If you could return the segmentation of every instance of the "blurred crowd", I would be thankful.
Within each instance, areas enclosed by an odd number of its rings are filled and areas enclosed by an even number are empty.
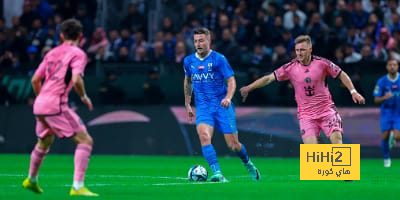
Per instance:
[[[0,18],[0,71],[15,74],[31,74],[47,51],[60,43],[60,23],[63,19],[74,17],[81,21],[84,26],[84,36],[79,44],[88,54],[90,61],[113,62],[132,62],[171,63],[180,64],[185,56],[193,52],[192,31],[196,27],[205,26],[211,29],[213,38],[212,48],[226,55],[232,65],[238,68],[252,66],[264,72],[270,71],[294,57],[293,42],[298,35],[309,34],[313,40],[313,50],[315,54],[330,59],[338,64],[374,60],[386,61],[390,57],[400,58],[400,8],[397,0],[292,0],[224,0],[216,5],[209,1],[179,1],[184,3],[177,6],[178,1],[163,0],[164,7],[173,6],[180,8],[181,12],[166,13],[161,16],[157,30],[151,38],[148,34],[148,29],[146,1],[133,1],[124,12],[124,17],[118,21],[118,28],[105,29],[95,25],[97,0],[24,0],[21,16],[12,16],[12,26],[6,27],[4,18]]]
[[[22,15],[12,17],[11,26],[6,26],[5,17],[0,17],[0,79],[6,74],[31,75],[47,51],[60,43],[60,24],[62,20],[73,17],[81,21],[84,26],[83,35],[79,45],[88,53],[89,63],[104,62],[150,63],[153,67],[160,63],[173,66],[180,66],[185,56],[195,51],[192,40],[192,30],[203,25],[211,30],[213,39],[212,48],[224,54],[234,68],[248,72],[250,80],[273,70],[294,57],[294,40],[298,35],[307,34],[311,36],[313,44],[313,51],[316,55],[326,57],[339,65],[353,63],[376,61],[386,61],[390,56],[400,60],[400,9],[398,0],[230,0],[201,1],[181,0],[161,0],[162,10],[157,26],[150,33],[148,17],[149,10],[155,10],[149,7],[149,1],[139,0],[132,0],[128,7],[124,8],[120,20],[113,21],[114,26],[101,27],[96,24],[98,0],[25,0],[21,9]],[[360,74],[356,71],[350,74],[356,83],[360,80]]]

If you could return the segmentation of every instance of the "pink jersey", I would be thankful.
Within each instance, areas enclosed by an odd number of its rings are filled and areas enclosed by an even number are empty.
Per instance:
[[[87,63],[87,58],[85,53],[80,48],[67,43],[64,43],[48,52],[35,72],[35,75],[45,78],[39,94],[35,99],[34,108],[34,115],[55,115],[60,114],[63,108],[68,106],[68,96],[73,86],[71,80],[73,74],[79,74],[83,76],[84,70]]]
[[[295,91],[295,97],[298,107],[298,119],[317,119],[326,116],[335,112],[335,107],[326,81],[327,75],[336,78],[341,72],[341,68],[336,65],[327,59],[316,56],[312,56],[311,62],[308,66],[304,66],[295,59],[274,71],[275,78],[279,81],[289,80],[293,86]]]

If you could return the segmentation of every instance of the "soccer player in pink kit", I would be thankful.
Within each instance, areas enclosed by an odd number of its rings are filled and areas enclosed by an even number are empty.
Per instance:
[[[83,78],[82,78],[87,62],[86,54],[77,46],[80,38],[82,37],[82,26],[80,22],[74,19],[67,19],[61,25],[61,37],[64,42],[47,53],[32,78],[32,86],[36,96],[33,108],[34,115],[36,116],[36,133],[38,141],[31,154],[30,162],[29,175],[22,183],[23,187],[37,193],[43,192],[38,183],[38,174],[40,167],[54,140],[56,135],[60,138],[70,138],[77,144],[74,157],[74,172],[73,185],[70,191],[70,196],[97,196],[99,195],[90,191],[84,186],[84,180],[85,174],[89,161],[93,144],[92,138],[87,131],[85,126],[79,117],[68,105],[68,95],[73,87],[77,93],[81,97],[81,101],[88,106],[89,110],[93,109],[92,103],[89,97],[86,95]]]
[[[295,91],[295,97],[298,107],[298,116],[300,127],[300,133],[305,144],[318,144],[321,129],[330,140],[332,144],[342,144],[342,137],[343,131],[341,118],[337,111],[328,88],[326,81],[327,75],[335,78],[339,78],[351,94],[354,102],[360,104],[365,104],[365,99],[355,89],[351,80],[347,74],[339,67],[327,59],[311,55],[312,47],[311,38],[306,35],[300,35],[295,40],[295,46],[296,58],[277,69],[271,74],[263,76],[252,83],[240,89],[241,94],[244,102],[250,91],[267,85],[276,80],[281,81],[289,80],[293,86]]]

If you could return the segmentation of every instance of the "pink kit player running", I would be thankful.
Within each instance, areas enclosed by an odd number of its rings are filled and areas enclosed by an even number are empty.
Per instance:
[[[74,157],[74,171],[73,184],[69,194],[72,196],[97,196],[99,195],[90,191],[84,186],[84,181],[85,175],[92,149],[93,141],[81,119],[68,105],[68,96],[73,86],[77,93],[81,98],[82,102],[88,106],[89,110],[93,109],[92,103],[86,94],[83,80],[82,78],[87,61],[86,55],[77,45],[82,34],[82,26],[80,22],[74,19],[68,19],[61,23],[61,37],[64,41],[62,44],[48,52],[39,66],[32,78],[32,86],[36,96],[33,111],[36,118],[36,134],[39,139],[31,154],[29,173],[28,177],[23,181],[22,186],[36,193],[42,193],[43,191],[38,183],[38,173],[42,163],[52,144],[56,135],[60,138],[70,138],[77,144]]]
[[[319,140],[319,136],[321,129],[333,144],[342,144],[342,137],[343,133],[342,122],[334,104],[326,82],[327,77],[339,78],[349,91],[355,103],[364,104],[365,100],[356,90],[348,75],[336,65],[327,59],[311,55],[312,49],[311,38],[306,35],[300,35],[295,40],[295,45],[296,59],[282,66],[270,74],[262,77],[250,84],[240,89],[244,102],[250,91],[267,85],[276,80],[279,81],[289,80],[294,88],[296,101],[298,108],[298,117],[300,124],[300,133],[305,144],[317,144]]]

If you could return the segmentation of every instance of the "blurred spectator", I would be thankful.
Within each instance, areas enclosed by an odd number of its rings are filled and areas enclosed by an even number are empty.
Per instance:
[[[239,47],[231,33],[230,29],[226,28],[224,30],[223,28],[222,36],[221,40],[216,41],[216,50],[227,57],[227,59],[232,63],[230,64],[240,62],[240,56]]]
[[[49,18],[53,17],[54,13],[54,12],[51,6],[47,1],[48,0],[30,0],[33,9],[35,13],[39,14],[41,18],[42,22],[46,22]]]
[[[160,73],[159,75],[159,69],[156,67],[154,67],[149,70],[148,74],[148,78],[146,80],[143,85],[144,103],[147,104],[161,104],[163,103],[165,99],[165,95],[161,88],[159,80]]]
[[[319,13],[315,12],[311,16],[309,23],[306,29],[307,34],[311,37],[313,44],[313,48],[315,52],[319,52],[320,57],[321,56],[326,57],[327,53],[326,42],[328,38],[329,29],[327,25],[322,21]]]
[[[164,62],[166,60],[165,56],[165,52],[164,47],[162,41],[157,41],[153,43],[150,49],[150,60],[157,63]]]
[[[299,9],[298,4],[296,1],[291,1],[288,6],[289,8],[285,13],[283,16],[283,20],[284,28],[289,30],[293,28],[294,27],[293,20],[294,15],[300,16],[299,17],[299,22],[300,26],[305,26],[307,18],[306,14],[301,10]]]
[[[362,57],[361,61],[365,62],[374,61],[376,60],[373,52],[371,47],[368,45],[364,45],[361,50],[361,55]]]
[[[90,58],[94,58],[96,57],[98,53],[103,52],[109,47],[109,42],[106,35],[106,34],[102,27],[101,29],[99,26],[93,33],[92,40],[91,38],[90,44],[87,50],[88,55]],[[104,50],[99,50],[102,49]]]
[[[381,0],[370,0],[372,7],[372,12],[371,10],[370,14],[375,14],[377,17],[379,22],[383,23],[384,19],[384,14],[382,9],[380,5],[381,5]]]
[[[135,53],[133,59],[136,62],[142,63],[144,62],[148,62],[149,60],[149,59],[146,47],[142,46],[138,46],[135,50]]]
[[[27,48],[28,60],[27,60],[22,63],[23,71],[28,73],[29,75],[33,75],[33,74],[35,70],[38,66],[40,63],[40,58],[37,56],[40,56],[40,54],[38,54],[39,50],[37,46],[32,45]]]
[[[346,27],[348,27],[352,25],[351,17],[351,13],[347,6],[347,4],[345,0],[338,0],[337,3],[337,11],[335,11],[336,15],[335,13],[336,16],[340,16],[342,17]]]
[[[391,35],[388,29],[384,27],[385,28],[381,28],[380,31],[378,38],[379,38],[374,53],[377,58],[381,60],[386,61],[388,58],[389,51],[391,51],[395,46],[395,41],[393,37],[391,37]]]
[[[306,29],[305,26],[301,25],[300,22],[300,17],[298,15],[294,14],[293,17],[293,22],[294,26],[293,27],[290,31],[292,33],[292,37],[295,38],[299,36],[300,35],[304,35],[306,33]]]
[[[262,68],[260,67],[265,67],[267,64],[271,62],[271,60],[269,56],[265,54],[263,47],[261,44],[255,44],[253,48],[252,58],[251,59],[251,64],[260,69]]]
[[[202,21],[203,26],[207,27],[209,30],[213,31],[216,29],[217,25],[218,16],[217,13],[211,4],[206,4],[203,10]]]
[[[179,64],[183,63],[183,60],[186,55],[186,48],[184,42],[180,41],[178,42],[177,43],[175,49],[175,63],[179,63]]]
[[[264,105],[268,103],[268,97],[264,90],[260,89],[252,91],[248,96],[246,100],[246,105],[256,105],[254,106]],[[249,84],[256,80],[262,76],[262,74],[260,70],[256,68],[249,68],[247,72],[247,84]]]
[[[121,39],[118,31],[114,29],[113,29],[109,31],[109,48],[107,50],[107,54],[110,55],[111,60],[114,60],[118,53],[118,41],[122,40]]]
[[[353,10],[351,13],[351,21],[355,28],[359,30],[363,30],[367,26],[369,14],[363,9],[362,5],[361,0],[354,0],[353,5]]]
[[[345,55],[344,59],[344,63],[355,63],[361,60],[362,56],[357,52],[355,50],[353,45],[349,43],[345,45],[344,50],[344,55]]]
[[[400,7],[398,5],[398,1],[396,0],[388,0],[387,3],[387,8],[384,14],[384,22],[385,26],[389,27],[394,25],[393,19],[392,16],[395,15],[399,15],[400,13]]]
[[[99,92],[100,102],[103,104],[120,105],[125,103],[125,98],[126,94],[123,90],[121,86],[119,86],[116,82],[117,78],[117,74],[112,71],[108,71],[110,72],[106,72],[106,76],[105,80],[101,83],[99,90]]]
[[[20,21],[22,26],[23,26],[29,30],[32,28],[33,21],[36,19],[41,19],[39,14],[38,14],[33,11],[32,5],[29,1],[25,1],[23,5],[21,17],[20,15]]]
[[[120,25],[121,28],[129,29],[132,33],[141,32],[146,32],[147,30],[146,21],[146,17],[140,13],[138,9],[139,4],[134,3],[130,3],[129,6],[128,10],[128,14],[121,20]]]

